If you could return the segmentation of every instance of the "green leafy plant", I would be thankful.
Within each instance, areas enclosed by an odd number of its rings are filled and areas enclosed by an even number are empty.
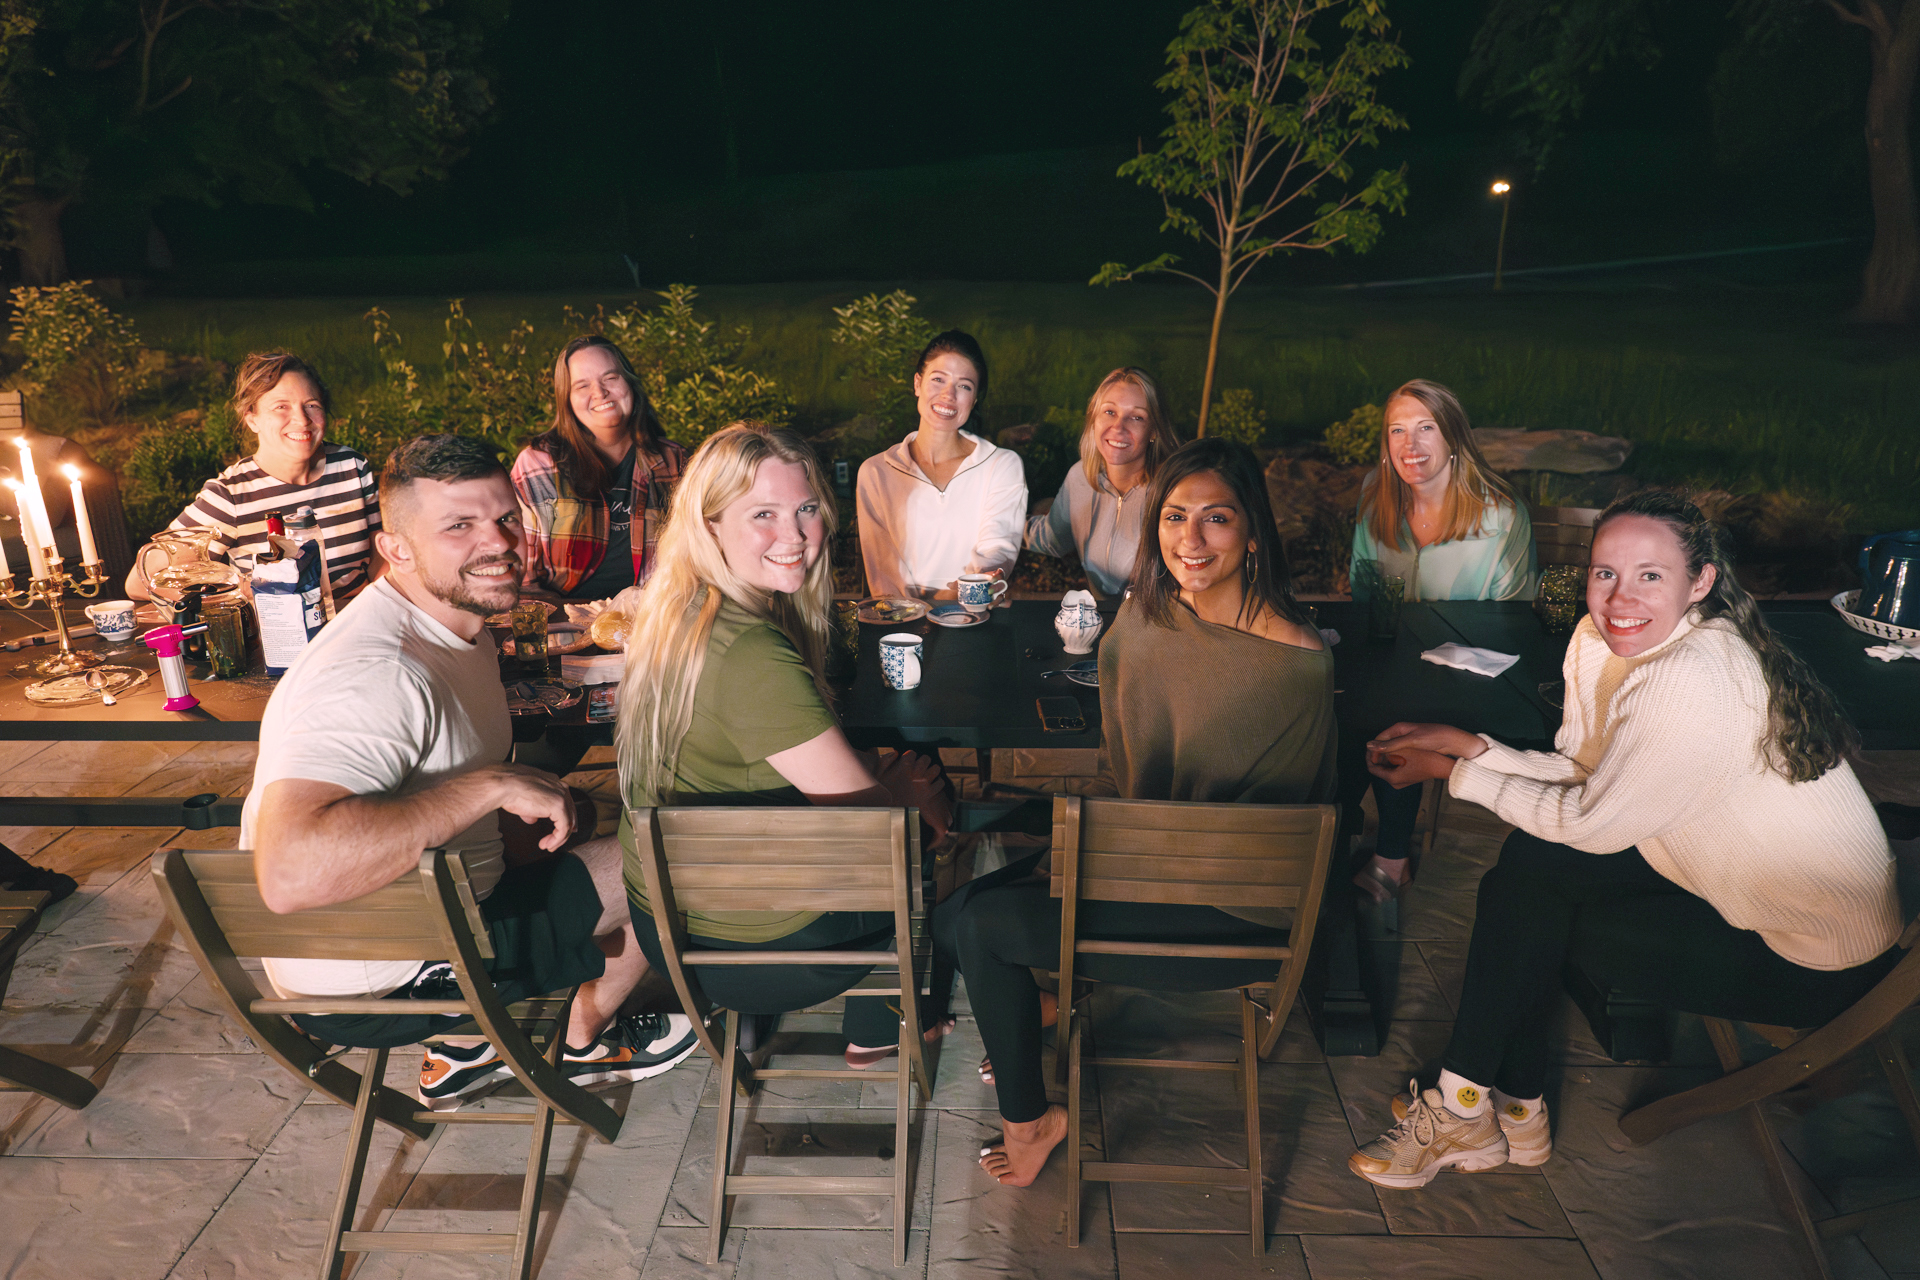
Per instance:
[[[892,418],[904,413],[913,400],[911,363],[936,333],[933,324],[913,312],[917,299],[901,289],[885,295],[868,294],[843,307],[831,308],[839,320],[830,335],[835,343],[852,349],[851,365],[841,375],[861,384],[870,412],[881,418]]]
[[[696,287],[675,283],[659,293],[663,304],[649,310],[635,304],[611,313],[596,312],[589,318],[570,312],[568,318],[617,342],[638,366],[643,384],[668,437],[691,447],[735,420],[753,420],[785,426],[793,416],[794,402],[774,379],[744,366],[741,359],[752,338],[751,326],[724,327],[695,313]]]
[[[1252,448],[1262,444],[1266,429],[1267,412],[1255,403],[1253,392],[1245,387],[1222,391],[1213,413],[1212,433],[1224,439],[1235,441]]]
[[[1214,306],[1197,432],[1207,434],[1226,305],[1254,268],[1271,256],[1304,250],[1369,249],[1381,233],[1380,213],[1403,211],[1407,193],[1404,172],[1377,171],[1365,184],[1351,187],[1353,149],[1375,146],[1382,131],[1406,128],[1405,119],[1377,99],[1376,80],[1410,59],[1389,33],[1383,0],[1207,0],[1182,18],[1181,33],[1167,48],[1168,70],[1155,84],[1171,98],[1160,146],[1123,164],[1118,172],[1161,195],[1165,216],[1160,228],[1198,240],[1209,252],[1209,264],[1196,272],[1178,270],[1179,256],[1165,253],[1135,268],[1111,261],[1090,282],[1109,285],[1145,274],[1170,273],[1192,280],[1213,294]]]
[[[27,359],[19,374],[23,390],[66,399],[92,422],[109,421],[118,416],[130,398],[155,384],[164,362],[164,354],[145,350],[132,323],[89,291],[90,280],[43,287],[20,286],[11,290],[14,315],[10,338],[20,345]]]
[[[1384,425],[1384,414],[1381,405],[1365,404],[1356,409],[1345,419],[1330,425],[1323,435],[1324,442],[1336,461],[1348,465],[1370,465],[1378,462]]]
[[[165,526],[194,499],[204,482],[250,451],[249,438],[215,388],[211,391],[213,402],[149,427],[138,437],[122,470],[123,497],[130,529],[137,542]]]

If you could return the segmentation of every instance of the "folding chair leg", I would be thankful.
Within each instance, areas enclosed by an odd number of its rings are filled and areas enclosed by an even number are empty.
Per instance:
[[[1873,1046],[1875,1055],[1887,1077],[1897,1105],[1907,1124],[1916,1150],[1920,1152],[1920,1097],[1916,1097],[1911,1067],[1903,1048],[1891,1029],[1874,1038]]]
[[[1061,1026],[1067,1031],[1067,1043],[1064,1051],[1067,1062],[1067,1093],[1068,1131],[1065,1138],[1068,1185],[1068,1212],[1066,1238],[1069,1247],[1078,1248],[1081,1242],[1082,1181],[1081,1172],[1082,1078],[1082,1052],[1086,1013],[1071,1005],[1066,1012],[1066,1021],[1056,1026],[1056,1044]]]
[[[1258,1069],[1258,1023],[1252,998],[1243,989],[1241,1004],[1241,1075],[1247,1143],[1247,1170],[1250,1205],[1250,1232],[1253,1258],[1263,1257],[1265,1240],[1264,1190]]]
[[[330,1222],[320,1270],[321,1280],[340,1280],[344,1270],[345,1256],[341,1249],[342,1236],[349,1229],[357,1206],[374,1128],[373,1101],[381,1086],[389,1053],[387,1048],[367,1050],[348,1136],[347,1152],[344,1159],[334,1213]]]
[[[726,1228],[727,1204],[726,1185],[731,1169],[731,1142],[735,1104],[736,1064],[738,1059],[739,1013],[730,1009],[725,1012],[725,1034],[721,1076],[718,1089],[719,1102],[716,1120],[717,1129],[713,1165],[710,1210],[710,1233],[707,1263],[713,1265],[719,1262]]]
[[[516,1224],[516,1241],[508,1275],[515,1280],[528,1280],[531,1275],[533,1247],[538,1223],[538,1216],[555,1118],[555,1110],[542,1099],[538,1101],[532,1123],[526,1172],[523,1182],[521,1203]],[[548,1064],[558,1069],[565,1049],[565,1034],[573,999],[571,993],[556,1018],[553,1034],[545,1054]]]
[[[900,1021],[900,1039],[896,1073],[896,1135],[894,1147],[893,1198],[894,1267],[903,1267],[906,1263],[911,1202],[909,1198],[910,1139],[909,1125],[914,1076],[912,1066],[913,1040],[919,1039],[918,1027],[910,1027],[903,1015]],[[910,962],[903,966],[903,974],[911,981]]]
[[[1785,1163],[1780,1146],[1765,1116],[1763,1101],[1756,1101],[1745,1106],[1750,1126],[1761,1152],[1762,1158],[1776,1201],[1799,1228],[1806,1262],[1818,1280],[1833,1280],[1822,1238]],[[1724,1071],[1730,1074],[1743,1066],[1735,1031],[1731,1023],[1718,1018],[1704,1018],[1703,1022]]]

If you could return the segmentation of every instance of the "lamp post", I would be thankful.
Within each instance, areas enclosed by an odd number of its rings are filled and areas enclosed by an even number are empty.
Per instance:
[[[1507,229],[1510,204],[1511,185],[1506,180],[1498,180],[1491,185],[1491,193],[1500,199],[1502,206],[1502,215],[1497,245],[1493,287],[1495,291],[1502,291],[1504,254],[1504,242]]]

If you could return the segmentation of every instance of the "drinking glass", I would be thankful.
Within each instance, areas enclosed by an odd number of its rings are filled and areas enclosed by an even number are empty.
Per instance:
[[[1400,607],[1404,599],[1405,581],[1401,576],[1386,573],[1378,560],[1358,560],[1353,563],[1350,578],[1354,599],[1367,602],[1369,637],[1376,640],[1391,640],[1396,636]]]
[[[543,601],[523,601],[515,606],[512,612],[512,623],[518,663],[523,672],[545,675],[548,668],[548,630],[549,606]]]
[[[202,613],[202,620],[207,624],[206,645],[212,676],[217,679],[232,679],[246,674],[249,669],[245,601],[234,599],[208,603]]]

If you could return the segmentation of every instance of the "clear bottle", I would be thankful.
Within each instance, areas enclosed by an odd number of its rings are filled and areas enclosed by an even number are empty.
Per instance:
[[[285,518],[286,536],[298,547],[309,541],[316,543],[319,559],[322,602],[325,620],[331,621],[337,611],[327,563],[324,537],[320,530],[316,513],[310,506],[302,506],[291,516]]]

